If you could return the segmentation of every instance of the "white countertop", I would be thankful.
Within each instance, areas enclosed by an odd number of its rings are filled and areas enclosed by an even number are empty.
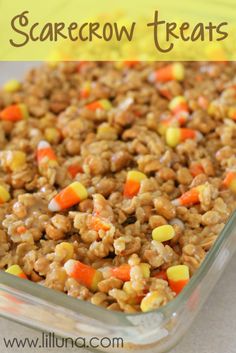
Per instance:
[[[236,353],[236,255],[228,266],[223,276],[213,291],[210,297],[190,329],[186,335],[176,348],[169,353]],[[0,318],[0,353],[20,352],[29,353],[59,353],[69,353],[67,349],[41,349],[37,350],[33,348],[28,348],[13,350],[4,346],[3,338],[37,338],[40,334],[35,330],[27,328],[23,326],[4,319]],[[9,63],[0,63],[0,84],[9,78],[13,78],[19,76],[19,72],[32,65],[32,63],[24,63],[12,65],[9,71]],[[87,351],[77,348],[68,350],[72,353],[80,351],[84,353]],[[19,64],[21,69],[19,70]]]

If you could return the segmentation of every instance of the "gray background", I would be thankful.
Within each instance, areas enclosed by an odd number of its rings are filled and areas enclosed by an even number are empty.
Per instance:
[[[192,326],[183,339],[171,353],[236,353],[236,259],[235,255],[216,287],[215,287],[208,300],[195,321]],[[55,352],[68,353],[68,349],[41,349],[37,351],[36,349],[5,349],[3,342],[3,337],[8,338],[14,338],[12,337],[23,338],[28,337],[33,338],[40,337],[40,333],[35,330],[27,328],[23,326],[4,319],[0,318],[0,353],[17,352],[34,353],[38,352],[43,353]],[[16,64],[10,63],[0,63],[0,84],[10,78],[18,77],[23,70],[27,69],[33,63],[20,63]],[[79,349],[70,349],[69,352],[85,352],[85,350]]]

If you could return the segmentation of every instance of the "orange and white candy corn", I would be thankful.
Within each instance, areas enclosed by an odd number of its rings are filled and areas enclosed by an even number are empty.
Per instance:
[[[163,226],[159,226],[154,229],[153,228],[152,234],[152,238],[157,241],[162,242],[164,242],[172,239],[175,235],[175,231],[173,226],[171,225],[161,225]]]
[[[169,108],[174,115],[175,117],[178,121],[180,125],[184,125],[188,119],[189,117],[189,110],[187,102],[184,96],[177,96],[171,100],[169,104]]]
[[[54,167],[58,165],[56,156],[51,146],[48,142],[43,140],[44,141],[40,141],[37,147],[37,159],[38,167],[40,171],[41,172],[48,168],[49,167]]]
[[[200,141],[202,138],[202,134],[199,132],[195,130],[186,128],[182,128],[170,127],[166,130],[166,140],[167,144],[171,147],[175,147],[182,142],[183,142],[189,139],[194,139],[192,140]]]
[[[23,279],[27,279],[27,277],[19,265],[13,265],[11,266],[4,272],[14,275]]]
[[[223,181],[223,185],[234,192],[235,194],[236,192],[236,172],[231,171],[227,173],[226,176]]]
[[[198,186],[193,188],[181,195],[179,198],[172,201],[172,204],[176,206],[190,206],[196,204],[200,202],[200,193],[204,190],[205,186],[206,185],[200,185]]]
[[[169,104],[169,108],[173,114],[176,114],[180,112],[184,111],[188,112],[189,111],[187,102],[184,96],[177,96],[171,100]]]
[[[85,108],[88,110],[92,111],[101,110],[106,111],[110,110],[112,106],[110,102],[106,99],[100,99],[102,100],[95,101],[86,105]]]
[[[102,273],[99,271],[88,265],[86,265],[78,261],[71,259],[64,264],[64,266],[65,270],[68,276],[73,278],[77,281],[82,285],[87,287],[88,288],[92,291],[96,291],[98,286],[98,284],[103,278]]]
[[[85,187],[79,182],[75,181],[58,193],[50,202],[48,207],[50,211],[55,212],[64,210],[75,205],[88,197],[88,193]]]
[[[182,81],[184,78],[184,68],[183,64],[179,63],[174,63],[169,65],[168,65],[161,68],[150,74],[149,79],[150,82],[167,82],[173,80]]]
[[[84,82],[81,88],[80,93],[80,97],[84,99],[88,98],[91,92],[91,82],[89,81],[85,81],[87,82]]]
[[[128,197],[132,197],[138,194],[141,184],[142,180],[146,179],[147,177],[146,175],[138,171],[133,170],[128,172],[126,182],[124,188],[124,196]]]
[[[23,120],[28,118],[28,112],[27,108],[25,104],[16,104],[9,106],[4,109],[0,112],[0,119],[7,121],[15,122]]]
[[[0,185],[0,204],[2,204],[8,201],[9,201],[10,197],[10,195],[8,191],[4,186]]]
[[[166,272],[170,288],[177,294],[179,294],[184,287],[186,286],[189,281],[190,276],[189,274],[189,270],[188,266],[184,265],[175,265],[177,266],[172,266],[168,268]]]

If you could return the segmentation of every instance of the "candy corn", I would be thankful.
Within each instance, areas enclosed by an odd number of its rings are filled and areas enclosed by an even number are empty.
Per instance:
[[[15,122],[23,120],[28,118],[28,112],[27,108],[25,104],[15,104],[5,108],[5,109],[0,112],[0,119],[4,120],[9,121]]]
[[[130,274],[131,266],[128,264],[123,264],[119,266],[111,269],[111,276],[119,279],[125,282],[129,281],[130,279]],[[150,277],[150,265],[146,263],[140,263],[141,270],[144,278],[146,279]]]
[[[201,164],[202,163],[196,162],[192,162],[190,165],[189,170],[192,176],[194,177],[200,174],[204,173],[204,170]]]
[[[83,171],[83,169],[81,165],[77,163],[78,164],[73,164],[69,165],[67,169],[69,174],[72,177],[70,178],[75,178],[75,177],[78,173],[82,173]]]
[[[142,312],[146,312],[159,308],[162,302],[163,302],[163,298],[158,291],[153,291],[149,293],[142,299],[140,307],[142,311]]]
[[[188,115],[184,112],[181,114],[177,114],[176,116],[172,116],[165,119],[160,120],[159,125],[158,123],[157,131],[158,131],[160,135],[165,135],[168,128],[171,127],[178,127],[184,124],[186,121],[188,117]]]
[[[73,206],[88,197],[88,194],[86,188],[79,182],[73,182],[68,186],[56,195],[50,202],[48,207],[50,211],[55,212],[63,210]]]
[[[107,123],[102,123],[102,124],[98,126],[97,131],[97,137],[101,139],[112,140],[116,140],[117,138],[117,132],[115,128],[111,126]]]
[[[55,254],[57,258],[62,259],[65,261],[66,261],[72,258],[74,254],[74,248],[72,244],[67,242],[63,242],[61,243],[56,245],[55,250]]]
[[[46,139],[49,143],[55,143],[59,142],[60,138],[61,138],[61,134],[59,130],[55,128],[46,128],[44,132],[44,135]]]
[[[147,279],[150,277],[150,268],[151,266],[149,264],[145,263],[140,263],[141,270],[144,278]]]
[[[123,264],[118,267],[111,269],[111,276],[112,276],[121,280],[125,282],[130,280],[130,265],[128,264]]]
[[[37,161],[39,169],[41,172],[49,167],[54,167],[58,165],[56,156],[50,144],[46,141],[40,141],[37,147]]]
[[[173,200],[172,203],[176,206],[188,206],[199,203],[200,201],[200,194],[203,190],[205,186],[204,185],[200,185],[198,186],[193,188],[183,194],[177,199]]]
[[[10,195],[8,191],[4,186],[0,185],[0,204],[2,204],[6,202],[10,199]]]
[[[157,241],[162,242],[164,242],[170,240],[175,236],[175,232],[174,228],[170,225],[161,225],[163,226],[156,227],[152,232],[152,238]]]
[[[189,116],[189,110],[187,102],[184,96],[178,96],[174,98],[173,98],[169,104],[169,108],[173,114],[174,114],[180,125],[184,125],[186,122]]]
[[[231,119],[236,121],[236,107],[232,107],[228,109],[228,117]]]
[[[184,96],[177,96],[171,100],[169,104],[169,108],[173,114],[176,114],[183,111],[187,112],[189,111],[188,107],[187,102]]]
[[[79,261],[74,260],[70,258],[64,265],[65,270],[68,276],[72,277],[76,280],[82,285],[86,286],[88,288],[92,291],[96,291],[97,289],[98,284],[102,279],[103,277],[101,272],[97,270],[90,266],[84,264]]]
[[[80,93],[80,97],[84,99],[88,98],[90,94],[91,90],[91,83],[89,81],[85,81],[87,82],[84,82],[81,88]]]
[[[4,151],[0,152],[0,158],[3,162],[3,164],[6,168],[8,170],[12,171],[16,171],[22,168],[26,163],[26,155],[24,152],[20,151],[14,151],[8,150],[10,151]]]
[[[13,265],[11,266],[4,272],[14,275],[23,279],[27,279],[27,277],[19,265]]]
[[[175,265],[177,266],[172,266],[167,269],[167,276],[170,288],[177,294],[179,294],[189,281],[190,276],[189,274],[189,270],[188,266],[184,265]]]
[[[124,196],[128,197],[132,197],[138,194],[140,187],[142,179],[143,180],[147,178],[146,175],[138,171],[129,171],[127,175],[126,184],[125,182],[124,191]]]
[[[112,106],[110,102],[109,101],[105,99],[103,99],[87,104],[85,107],[85,108],[91,111],[101,110],[106,111],[110,110]]]
[[[180,63],[174,63],[169,65],[168,65],[161,68],[154,72],[149,76],[149,80],[152,82],[167,82],[173,80],[182,81],[184,78],[184,66]]]
[[[169,127],[166,131],[166,141],[168,145],[172,147],[176,147],[178,144],[188,139],[193,139],[198,141],[201,140],[202,136],[203,135],[199,132],[198,131],[186,128],[181,128]]]
[[[4,84],[3,88],[5,92],[13,93],[19,90],[21,86],[20,82],[17,80],[14,79],[10,80]]]
[[[92,216],[91,219],[88,224],[89,229],[92,229],[98,232],[99,230],[108,231],[111,227],[111,225],[107,222],[101,218],[96,216]]]
[[[236,193],[236,172],[231,171],[227,173],[225,179],[223,181],[223,185],[231,190],[235,193]]]

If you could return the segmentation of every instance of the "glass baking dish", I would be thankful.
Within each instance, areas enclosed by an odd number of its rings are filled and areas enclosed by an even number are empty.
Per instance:
[[[219,278],[236,249],[236,211],[229,220],[206,257],[200,268],[177,298],[158,310],[146,313],[132,314],[113,312],[65,295],[59,292],[41,286],[32,282],[23,280],[0,270],[0,316],[5,317],[40,330],[54,332],[57,336],[75,338],[82,337],[88,340],[94,336],[99,339],[106,338],[112,340],[118,337],[123,338],[123,347],[111,348],[100,347],[95,350],[111,352],[117,351],[128,352],[134,350],[138,352],[164,352],[173,348],[190,326],[205,301]],[[6,63],[0,63],[1,73],[1,81],[9,79],[9,74],[18,77],[25,69],[32,67],[32,63]]]
[[[90,303],[73,298],[51,289],[46,288],[32,282],[24,280],[0,271],[0,315],[21,323],[41,330],[53,332],[61,337],[70,337],[74,339],[82,337],[88,340],[92,337],[113,339],[119,337],[123,339],[123,348],[119,347],[116,351],[129,352],[133,350],[137,352],[151,352],[155,349],[156,353],[168,351],[177,343],[189,327],[216,283],[236,249],[236,211],[227,223],[199,269],[178,297],[160,309],[146,313],[131,314],[114,312],[95,306]],[[108,348],[106,352],[115,352],[115,348]]]

